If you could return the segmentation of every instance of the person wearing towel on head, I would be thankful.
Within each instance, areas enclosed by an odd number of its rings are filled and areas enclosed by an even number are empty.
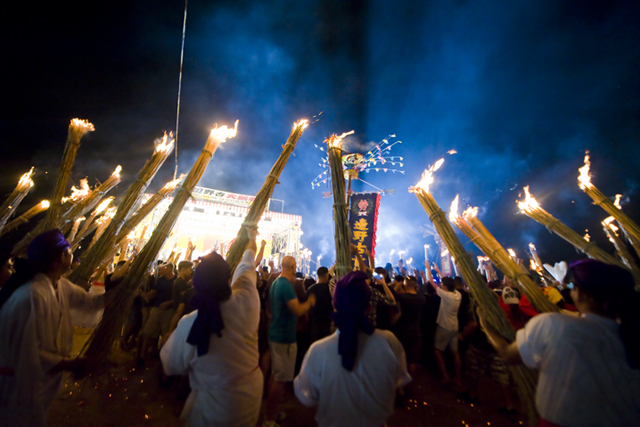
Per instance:
[[[236,268],[230,285],[230,267],[222,257],[214,252],[203,257],[193,276],[193,284],[196,294],[191,304],[198,309],[180,320],[177,327],[161,350],[160,356],[166,373],[170,375],[183,375],[188,374],[192,391],[187,400],[181,418],[187,419],[187,426],[198,426],[254,427],[259,415],[263,386],[263,376],[258,366],[258,328],[260,312],[260,302],[256,284],[254,261],[257,247],[256,243],[257,227],[247,227],[250,238],[241,261]]]
[[[69,243],[59,230],[51,230],[36,236],[27,248],[28,260],[17,259],[15,264],[16,272],[0,290],[0,424],[15,427],[27,426],[45,427],[48,410],[60,387],[64,369],[80,374],[85,368],[86,360],[81,358],[70,359],[73,333],[69,308],[98,310],[104,308],[105,295],[89,293],[62,277],[70,268],[73,258]]]
[[[357,271],[346,274],[335,286],[333,319],[338,330],[332,335],[314,343],[305,356],[300,373],[294,380],[295,394],[302,404],[311,407],[317,406],[316,419],[320,427],[338,426],[381,427],[393,412],[396,388],[405,386],[412,380],[408,373],[404,350],[400,342],[391,332],[374,328],[367,318],[366,311],[371,309],[369,304],[370,292],[366,272]]]

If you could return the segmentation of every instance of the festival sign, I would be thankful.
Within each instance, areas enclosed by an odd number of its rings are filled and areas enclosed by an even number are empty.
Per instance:
[[[201,187],[194,187],[193,196],[196,199],[231,205],[245,207],[250,207],[256,196],[252,196],[239,194]],[[267,203],[266,210],[269,210],[269,206],[271,199]]]
[[[370,261],[364,255],[367,248],[375,258],[375,251],[378,210],[381,196],[377,193],[365,193],[363,194],[353,194],[351,197],[351,202],[349,220],[349,227],[351,231],[351,242],[356,245],[366,264]],[[352,260],[355,266],[356,261],[355,256]]]

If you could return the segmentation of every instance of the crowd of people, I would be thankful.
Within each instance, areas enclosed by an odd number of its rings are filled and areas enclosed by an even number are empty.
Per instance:
[[[286,415],[278,409],[284,392],[292,383],[295,396],[305,406],[315,407],[319,426],[381,426],[414,392],[412,381],[420,364],[438,373],[444,386],[465,402],[479,402],[478,383],[486,374],[502,389],[505,415],[519,411],[508,366],[519,363],[540,371],[535,403],[544,426],[632,426],[640,423],[640,307],[631,274],[622,268],[587,259],[572,263],[563,282],[541,284],[546,296],[562,313],[539,313],[508,277],[498,281],[490,268],[479,267],[518,337],[511,343],[491,328],[462,278],[443,276],[437,265],[426,262],[424,271],[409,270],[401,263],[372,268],[375,259],[366,251],[364,259],[353,245],[354,270],[336,281],[335,266],[318,268],[315,277],[305,277],[298,271],[295,257],[285,256],[276,270],[274,262],[263,265],[264,240],[258,249],[256,227],[245,227],[250,240],[235,270],[215,251],[198,259],[158,261],[137,291],[118,344],[123,350],[133,352],[140,367],[159,354],[164,384],[174,383],[186,398],[181,416],[189,426],[277,426]],[[0,295],[0,426],[46,426],[47,412],[59,388],[64,370],[82,374],[93,362],[82,357],[70,358],[73,329],[69,312],[73,307],[96,311],[106,306],[126,276],[135,254],[119,263],[104,279],[104,294],[88,292],[65,279],[74,259],[69,244],[57,229],[38,235],[29,246],[27,260],[3,256]]]

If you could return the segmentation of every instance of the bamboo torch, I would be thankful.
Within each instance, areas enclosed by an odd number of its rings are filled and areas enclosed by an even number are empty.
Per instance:
[[[79,229],[80,225],[80,223],[86,220],[86,217],[80,217],[75,220],[71,230],[67,236],[67,240],[70,242],[74,241]]]
[[[464,211],[463,215],[465,220],[473,229],[476,232],[479,239],[468,236],[503,273],[511,278],[514,283],[518,283],[538,312],[558,312],[561,310],[557,306],[549,301],[537,285],[526,272],[517,264],[515,252],[511,249],[509,251],[505,250],[477,217],[477,208],[471,208]],[[451,217],[457,214],[457,205],[455,213],[453,203],[450,213],[450,219],[457,225],[462,222],[459,218]]]
[[[300,120],[294,123],[290,134],[285,144],[282,148],[282,151],[266,178],[262,187],[255,197],[252,203],[245,219],[226,255],[226,260],[233,272],[241,259],[245,248],[249,240],[249,236],[246,232],[245,226],[257,227],[262,215],[278,181],[280,175],[286,165],[291,154],[294,150],[298,141],[308,126],[308,120]]]
[[[408,191],[414,193],[449,251],[456,259],[462,275],[469,288],[474,300],[482,310],[484,317],[488,324],[507,340],[511,342],[515,340],[515,333],[504,312],[499,305],[494,293],[488,287],[480,274],[475,267],[470,255],[465,250],[446,217],[429,191],[429,187],[433,182],[433,174],[443,163],[445,159],[441,159],[423,173],[422,180]],[[528,419],[528,423],[532,426],[537,425],[537,416],[534,402],[536,382],[535,372],[522,366],[518,366],[511,369],[521,401]]]
[[[622,261],[629,269],[634,271],[640,275],[640,270],[638,266],[633,258],[629,252],[626,245],[618,235],[617,233],[618,229],[613,223],[614,217],[611,216],[602,221],[603,229],[614,246],[619,256]]]
[[[110,207],[96,222],[98,225],[97,229],[87,249],[87,252],[90,252],[92,247],[98,242],[105,231],[109,226],[116,214],[118,209],[115,207]]]
[[[31,178],[33,174],[33,167],[30,171],[22,175],[17,185],[10,195],[0,207],[0,231],[2,231],[8,220],[15,211],[21,202],[28,193],[34,184]]]
[[[622,224],[618,223],[618,226],[622,231],[625,237],[635,250],[636,254],[640,257],[640,239],[636,238],[628,232]],[[614,203],[613,203],[616,208],[620,210],[622,209],[620,202],[622,194],[616,194]]]
[[[118,244],[146,218],[165,198],[171,194],[180,183],[184,180],[185,174],[181,174],[177,179],[171,181],[150,198],[134,213],[126,220],[117,236],[116,241]],[[143,232],[140,238],[141,241],[144,237],[145,232]],[[144,229],[146,232],[146,225]]]
[[[82,263],[68,278],[73,282],[81,285],[89,280],[95,269],[106,255],[112,251],[117,245],[116,239],[117,235],[131,211],[140,201],[147,187],[174,148],[174,140],[166,134],[156,141],[156,147],[151,157],[139,172],[137,178],[129,187],[115,215],[104,229],[99,228],[100,233],[96,232],[96,236],[85,255]]]
[[[114,299],[105,311],[101,321],[85,345],[85,355],[100,360],[106,359],[111,350],[113,342],[117,339],[128,313],[137,288],[143,279],[150,265],[154,261],[169,235],[192,192],[204,173],[209,163],[220,144],[236,135],[238,121],[236,127],[230,129],[225,126],[213,129],[210,134],[203,149],[184,182],[147,243],[133,262],[130,268],[129,273],[118,287]]]
[[[597,246],[592,242],[587,242],[584,238],[554,217],[542,208],[529,192],[529,186],[524,187],[525,195],[525,201],[518,201],[518,206],[523,213],[546,227],[551,231],[590,257],[605,263],[615,265],[628,269],[625,265],[614,257]]]
[[[342,161],[342,141],[345,136],[355,133],[352,131],[339,135],[333,134],[325,140],[328,146],[328,153],[333,193],[334,234],[336,249],[336,280],[347,274],[350,270],[350,234],[347,211],[344,176]]]
[[[51,199],[51,206],[44,221],[44,230],[56,228],[60,220],[62,199],[65,193],[66,188],[80,143],[81,138],[88,132],[95,130],[93,125],[87,121],[75,118],[72,119],[68,129],[68,136],[53,195]]]
[[[101,201],[97,208],[94,210],[86,221],[84,221],[83,226],[77,234],[84,237],[88,234],[87,230],[93,223],[97,215],[99,215],[105,211],[109,206],[115,197],[111,196]]]
[[[44,200],[39,203],[28,210],[21,215],[10,222],[0,231],[0,237],[23,224],[28,222],[34,217],[49,208],[49,200]]]
[[[66,213],[62,217],[58,227],[63,234],[68,232],[74,224],[76,219],[84,215],[96,207],[96,206],[106,194],[120,182],[120,174],[121,168],[119,165],[109,178],[97,187],[92,190],[88,195],[72,205]],[[27,233],[23,239],[14,247],[13,255],[21,255],[25,253],[28,245],[32,239],[46,230],[44,221],[41,221],[31,232]]]
[[[616,220],[624,229],[628,233],[636,240],[640,240],[640,227],[618,208],[606,197],[591,182],[589,173],[590,167],[589,155],[586,155],[584,161],[585,163],[583,167],[579,168],[580,174],[578,178],[579,188],[593,199],[594,203],[604,209],[609,215],[613,216]]]

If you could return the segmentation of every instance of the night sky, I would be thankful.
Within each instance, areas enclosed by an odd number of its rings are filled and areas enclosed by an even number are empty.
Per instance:
[[[434,241],[421,233],[429,220],[408,187],[419,181],[422,171],[443,156],[446,160],[431,189],[444,211],[459,192],[462,206],[480,206],[480,218],[501,242],[523,256],[527,244],[534,241],[545,263],[579,258],[571,246],[519,212],[515,203],[526,184],[545,209],[582,234],[586,228],[602,248],[613,250],[598,223],[608,215],[579,190],[576,178],[586,149],[592,154],[592,182],[608,196],[624,193],[623,210],[639,219],[638,185],[640,158],[640,4],[636,1],[589,1],[522,0],[517,2],[457,1],[414,2],[325,0],[311,1],[275,0],[268,2],[190,0],[188,7],[178,148],[179,172],[188,172],[214,123],[231,125],[239,118],[239,135],[220,148],[199,185],[243,194],[256,194],[296,120],[322,114],[305,132],[288,164],[272,197],[284,200],[286,213],[303,215],[303,244],[330,264],[333,259],[332,200],[321,197],[330,187],[311,188],[311,181],[323,170],[317,165],[324,154],[314,147],[330,134],[356,130],[346,141],[347,150],[366,150],[392,133],[403,142],[393,147],[393,155],[403,156],[405,174],[371,173],[361,177],[379,187],[397,191],[382,198],[378,227],[378,258],[386,263],[390,250],[409,252],[404,257],[422,261],[422,245]],[[122,194],[152,152],[154,139],[175,128],[176,107],[184,2],[64,1],[52,2],[13,2],[5,7],[2,30],[3,96],[0,194],[9,194],[22,173],[36,166],[36,186],[20,208],[25,209],[51,194],[70,118],[87,118],[97,129],[83,138],[72,176],[74,184],[87,175],[91,184],[104,180],[121,163],[123,181],[113,194]],[[149,189],[155,191],[173,176],[173,158],[169,159]],[[355,184],[356,192],[372,189],[364,184]],[[460,234],[468,250],[478,251]]]

